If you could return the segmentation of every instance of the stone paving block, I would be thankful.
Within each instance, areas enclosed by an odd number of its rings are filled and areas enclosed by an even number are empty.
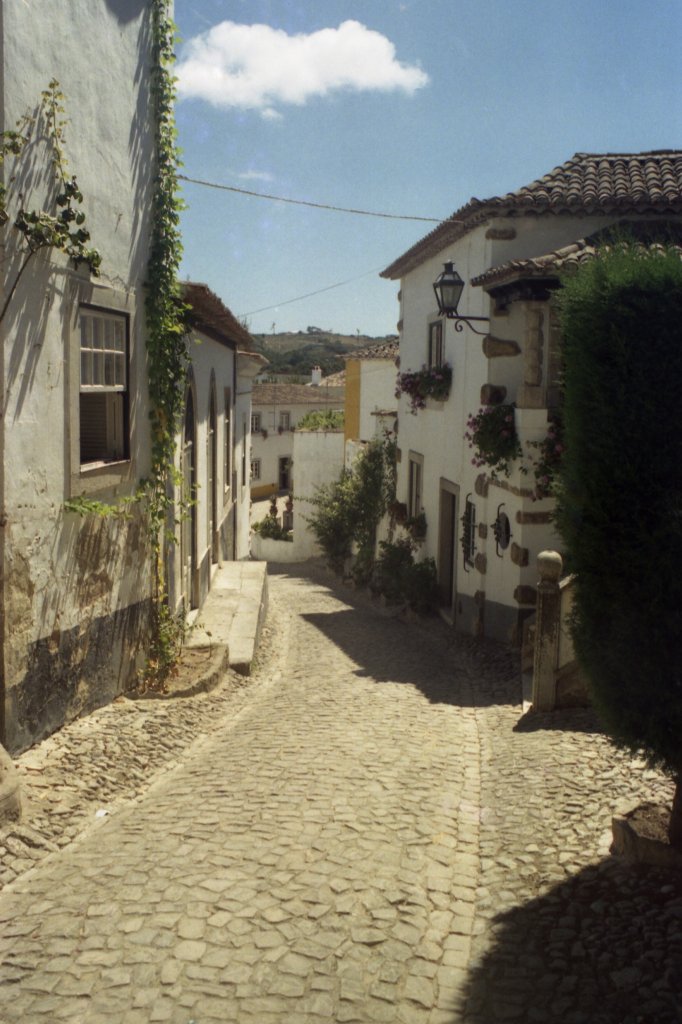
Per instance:
[[[535,1020],[544,1009],[568,1024],[577,1024],[581,1005],[591,1010],[583,1024],[607,1013],[615,1020],[644,1007],[656,1024],[673,1024],[670,982],[677,953],[667,930],[678,893],[659,882],[647,887],[604,856],[600,822],[610,811],[613,790],[632,797],[670,793],[668,781],[645,775],[622,752],[613,750],[583,712],[565,712],[567,727],[516,729],[521,714],[511,654],[496,645],[456,639],[437,622],[407,624],[375,616],[370,605],[311,566],[303,579],[290,572],[272,578],[272,618],[264,628],[263,658],[251,680],[180,701],[123,701],[94,713],[27,753],[23,783],[38,764],[58,800],[27,826],[31,831],[3,848],[3,870],[20,872],[0,899],[0,945],[15,962],[0,969],[0,987],[11,991],[7,1024],[48,1022],[145,1024],[172,1005],[171,1024],[220,1020],[242,1024],[373,1024],[448,1024]],[[633,922],[646,929],[647,943],[662,956],[645,960],[637,950]],[[99,827],[72,843],[102,805],[110,810]],[[625,984],[635,963],[640,984]]]

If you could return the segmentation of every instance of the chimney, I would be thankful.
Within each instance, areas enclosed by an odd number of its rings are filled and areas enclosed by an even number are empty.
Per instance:
[[[321,384],[322,376],[322,370],[320,366],[317,365],[312,367],[311,376],[311,385],[315,387],[319,386]]]

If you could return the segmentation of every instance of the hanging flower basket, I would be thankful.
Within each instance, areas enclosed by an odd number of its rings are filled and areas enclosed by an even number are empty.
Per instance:
[[[494,474],[497,472],[508,476],[511,471],[511,464],[523,454],[516,432],[514,418],[514,404],[508,404],[482,407],[476,415],[470,414],[467,421],[467,430],[464,435],[474,453],[471,463],[478,467],[487,466]]]
[[[397,399],[402,394],[409,396],[411,413],[416,414],[418,410],[425,408],[427,398],[442,401],[449,396],[452,380],[452,369],[447,363],[437,367],[428,367],[424,366],[418,371],[408,371],[398,374],[395,393]]]

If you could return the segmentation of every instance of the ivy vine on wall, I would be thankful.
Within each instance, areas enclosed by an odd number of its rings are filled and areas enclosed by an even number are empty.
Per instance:
[[[151,548],[154,591],[151,647],[148,658],[147,681],[162,680],[175,660],[184,634],[184,624],[172,614],[166,599],[162,545],[163,532],[169,520],[174,499],[166,487],[170,478],[179,484],[175,467],[176,436],[182,409],[189,357],[186,315],[188,307],[180,301],[178,275],[182,252],[182,242],[179,224],[183,203],[179,196],[177,135],[174,118],[175,80],[173,75],[175,28],[170,16],[168,0],[152,0],[152,62],[151,85],[156,165],[152,199],[151,237],[146,286],[147,359],[151,430],[151,467],[146,489]]]
[[[0,322],[4,318],[21,279],[34,256],[41,250],[54,249],[63,252],[76,268],[85,263],[91,275],[98,276],[101,263],[101,254],[90,245],[90,234],[85,224],[86,216],[82,206],[84,199],[75,176],[69,174],[65,150],[65,132],[67,121],[65,114],[65,98],[57,80],[53,78],[43,93],[35,116],[28,113],[20,118],[14,129],[2,132],[0,136],[0,164],[9,157],[18,160],[36,137],[46,138],[51,150],[51,161],[55,179],[54,212],[49,212],[41,208],[32,209],[25,205],[23,194],[13,196],[20,167],[12,168],[8,183],[0,185],[0,223],[7,225],[10,217],[7,203],[11,197],[16,199],[18,207],[12,226],[21,238],[21,258],[17,272],[8,288],[0,314]]]

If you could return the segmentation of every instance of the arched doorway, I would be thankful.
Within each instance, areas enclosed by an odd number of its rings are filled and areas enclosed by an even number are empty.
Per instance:
[[[182,448],[182,464],[181,469],[182,481],[181,537],[182,591],[186,611],[198,607],[196,588],[197,550],[196,489],[196,428],[193,390],[190,384],[187,390],[183,425]]]

